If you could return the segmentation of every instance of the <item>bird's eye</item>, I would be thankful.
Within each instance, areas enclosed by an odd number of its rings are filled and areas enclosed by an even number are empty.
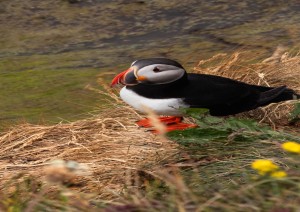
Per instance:
[[[153,70],[155,73],[160,72],[162,71],[157,67],[156,66]]]

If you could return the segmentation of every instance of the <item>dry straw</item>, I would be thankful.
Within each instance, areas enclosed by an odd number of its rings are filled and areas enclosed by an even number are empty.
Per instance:
[[[237,52],[231,55],[221,54],[216,55],[209,59],[200,61],[194,69],[194,73],[200,73],[217,75],[234,79],[248,83],[263,86],[272,87],[285,85],[299,93],[300,93],[300,56],[297,55],[291,56],[286,52],[286,48],[279,45],[272,56],[260,62],[253,63],[255,56],[253,56],[248,52]],[[246,113],[240,114],[240,116],[245,117],[253,118],[261,122],[269,123],[275,128],[279,126],[287,125],[290,117],[290,113],[298,99],[269,105]]]
[[[45,177],[59,181],[62,183],[72,184],[73,188],[81,192],[94,193],[99,198],[107,200],[117,198],[121,193],[130,174],[134,174],[137,170],[141,169],[150,171],[156,168],[160,168],[169,161],[173,161],[177,151],[177,145],[172,142],[152,134],[138,128],[135,123],[140,117],[131,108],[116,103],[114,107],[103,111],[98,115],[91,118],[70,123],[62,123],[52,126],[46,126],[27,124],[20,125],[11,129],[0,136],[0,169],[1,187],[5,186],[6,181],[16,174],[21,173],[29,174],[41,179]],[[62,159],[66,161],[76,161],[88,167],[88,173],[83,175],[68,174],[64,168],[49,167],[54,159]]]
[[[159,136],[147,132],[143,129],[139,129],[135,123],[140,117],[133,109],[123,104],[115,93],[100,79],[99,83],[103,86],[104,91],[86,87],[103,95],[109,96],[108,105],[102,112],[87,119],[69,123],[61,123],[51,126],[24,124],[13,127],[0,135],[0,178],[1,189],[10,178],[19,173],[23,173],[33,175],[40,179],[52,174],[52,180],[63,176],[62,184],[65,180],[70,181],[74,189],[82,192],[93,193],[99,198],[108,200],[117,198],[124,188],[124,185],[130,183],[130,177],[135,170],[154,171],[163,167],[168,163],[176,163],[177,159],[178,147],[175,143]],[[300,56],[290,57],[285,54],[276,59],[268,60],[264,63],[259,63],[252,65],[244,65],[243,53],[239,52],[229,57],[225,54],[215,56],[209,60],[201,61],[195,69],[196,72],[214,74],[228,77],[255,84],[270,86],[286,85],[300,92]],[[268,121],[274,124],[283,123],[292,107],[292,103],[288,102],[265,107],[246,114],[262,121]],[[71,175],[66,178],[66,170],[49,168],[49,164],[55,159],[62,159],[66,161],[75,161],[88,167],[88,172],[83,175]]]

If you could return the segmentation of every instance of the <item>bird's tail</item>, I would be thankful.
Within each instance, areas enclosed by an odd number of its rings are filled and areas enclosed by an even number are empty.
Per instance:
[[[261,93],[260,96],[258,103],[261,106],[267,105],[267,104],[279,102],[283,101],[300,99],[300,95],[295,92],[294,90],[290,89],[285,86],[279,86],[281,87],[272,88],[268,90]]]

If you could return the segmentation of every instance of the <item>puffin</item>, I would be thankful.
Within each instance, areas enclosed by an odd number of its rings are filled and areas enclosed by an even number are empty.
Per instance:
[[[285,86],[273,87],[268,87],[249,84],[228,78],[212,75],[205,74],[187,73],[183,66],[175,60],[164,58],[147,58],[137,60],[132,63],[128,69],[120,73],[114,77],[111,83],[112,87],[118,84],[125,85],[120,91],[120,96],[122,100],[137,110],[143,113],[147,112],[146,107],[154,111],[157,115],[161,115],[160,121],[164,123],[168,126],[167,131],[197,127],[196,125],[183,123],[181,122],[183,116],[181,108],[204,108],[209,110],[210,115],[215,116],[224,116],[233,115],[258,108],[273,103],[296,99],[300,99],[300,95]],[[147,118],[136,123],[142,127],[151,127],[151,123]]]

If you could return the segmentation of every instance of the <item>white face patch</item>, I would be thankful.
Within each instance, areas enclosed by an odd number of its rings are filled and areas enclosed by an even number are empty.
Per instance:
[[[178,109],[182,107],[184,108],[188,108],[189,106],[182,101],[183,100],[179,98],[161,99],[152,99],[143,97],[130,90],[125,87],[123,87],[120,92],[120,96],[124,102],[125,101],[128,104],[141,112],[145,113],[144,109],[144,105],[145,106],[153,110],[153,111],[159,115],[181,116],[183,114]]]
[[[139,76],[142,76],[146,78],[148,83],[149,82],[157,84],[163,84],[170,83],[179,79],[185,74],[185,70],[181,68],[172,65],[158,64],[153,64],[144,67],[138,70],[136,74]]]

